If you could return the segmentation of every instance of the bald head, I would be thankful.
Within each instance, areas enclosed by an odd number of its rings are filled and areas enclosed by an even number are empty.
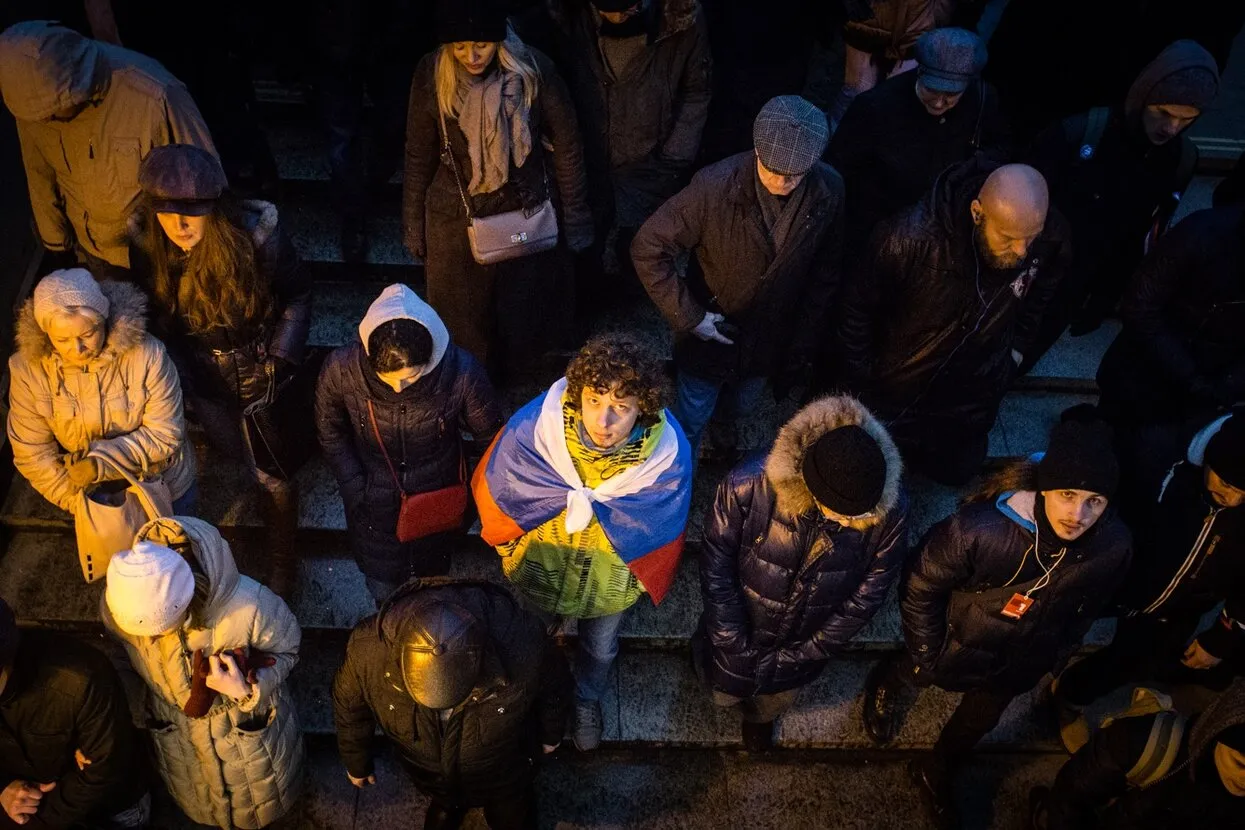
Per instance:
[[[973,220],[977,227],[979,250],[992,267],[1005,269],[1018,266],[1025,258],[1029,248],[1043,230],[1049,206],[1049,192],[1044,177],[1035,169],[1027,165],[1011,164],[1000,167],[989,175],[970,207]]]

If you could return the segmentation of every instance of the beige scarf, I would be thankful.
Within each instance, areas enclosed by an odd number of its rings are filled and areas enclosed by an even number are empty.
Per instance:
[[[517,73],[507,72],[499,66],[482,77],[473,76],[458,66],[459,80],[455,102],[459,128],[467,138],[469,158],[472,172],[468,192],[472,196],[495,191],[508,181],[511,157],[516,167],[523,165],[532,148],[529,108],[525,104],[522,78]]]

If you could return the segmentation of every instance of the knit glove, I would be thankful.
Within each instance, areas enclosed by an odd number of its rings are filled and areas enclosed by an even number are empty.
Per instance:
[[[192,656],[191,692],[182,711],[187,717],[196,718],[205,716],[214,704],[218,693],[224,690],[207,685],[211,670],[210,661],[200,649],[196,649]],[[257,683],[256,675],[257,669],[271,667],[276,664],[275,656],[259,650],[248,650],[241,648],[234,648],[221,653],[230,656],[235,664],[237,674],[247,685],[245,692],[233,699],[242,699],[251,693],[250,687]],[[232,685],[239,685],[230,681]],[[236,688],[230,691],[241,690]],[[215,682],[218,686],[223,684]]]

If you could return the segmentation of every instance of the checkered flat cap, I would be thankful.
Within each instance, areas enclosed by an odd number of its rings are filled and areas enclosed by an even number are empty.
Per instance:
[[[785,95],[773,98],[764,105],[754,123],[754,144],[758,157],[766,169],[779,175],[803,175],[821,158],[829,138],[829,127],[824,113],[812,103],[801,96]]]

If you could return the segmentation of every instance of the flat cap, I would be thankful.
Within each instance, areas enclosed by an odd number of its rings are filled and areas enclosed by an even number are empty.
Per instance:
[[[192,145],[174,144],[154,147],[144,160],[139,172],[139,186],[150,199],[156,212],[198,216],[206,215],[212,211],[215,200],[219,198],[227,187],[226,176],[218,159],[208,151]]]
[[[755,120],[753,133],[755,150],[764,167],[775,174],[792,176],[806,174],[821,157],[829,138],[829,127],[824,113],[811,102],[797,95],[784,95],[773,98],[765,104]]]
[[[984,41],[975,33],[959,28],[939,28],[925,33],[915,43],[915,56],[918,63],[918,76],[926,88],[940,92],[952,94],[962,93],[971,81],[979,75],[987,63],[987,48]]]

